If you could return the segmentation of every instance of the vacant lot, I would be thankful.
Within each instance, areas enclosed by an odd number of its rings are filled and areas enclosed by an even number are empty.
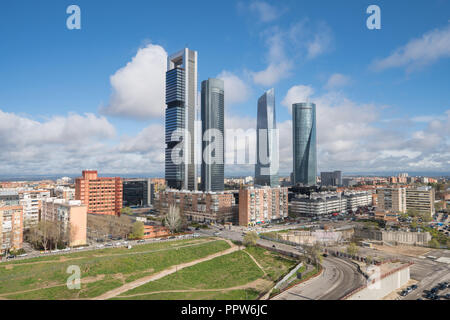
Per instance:
[[[230,248],[229,244],[223,240],[205,239],[187,240],[141,245],[130,250],[123,248],[98,250],[87,252],[81,252],[59,256],[45,257],[0,264],[0,298],[15,299],[66,299],[89,298],[97,296],[107,291],[115,288],[125,283],[160,271],[174,265],[195,260]],[[82,281],[81,290],[69,290],[66,286],[67,278],[71,275],[65,272],[70,265],[80,266]]]
[[[184,269],[155,281],[150,282],[122,294],[114,299],[167,299],[171,300],[182,299],[254,299],[273,286],[276,281],[290,270],[296,263],[295,261],[259,247],[249,247],[244,250],[231,253]]]

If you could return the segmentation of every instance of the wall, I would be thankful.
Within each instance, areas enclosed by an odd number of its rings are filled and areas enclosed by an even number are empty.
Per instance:
[[[370,286],[365,286],[358,289],[343,298],[343,300],[377,300],[381,299],[387,295],[405,285],[410,279],[410,265],[407,265],[397,270],[382,276],[380,280],[374,283]]]

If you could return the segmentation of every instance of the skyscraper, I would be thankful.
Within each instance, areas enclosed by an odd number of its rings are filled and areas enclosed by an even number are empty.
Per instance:
[[[202,162],[201,169],[202,191],[224,191],[224,82],[219,79],[211,79],[211,78],[202,82],[201,91],[201,109],[202,131]],[[212,142],[215,147],[209,146]],[[204,141],[205,137],[208,141]]]
[[[342,184],[342,172],[340,171],[336,171],[332,172],[321,172],[321,185],[324,186],[341,186]]]
[[[293,162],[294,184],[312,185],[316,185],[317,165],[316,134],[316,105],[313,103],[297,103],[292,105],[293,125]]]
[[[274,187],[279,186],[278,172],[279,164],[279,160],[278,155],[279,151],[278,144],[278,135],[276,123],[275,98],[274,89],[272,88],[264,93],[258,100],[257,121],[257,153],[256,157],[257,161],[255,167],[255,185],[268,186]]]
[[[167,184],[170,188],[191,190],[197,190],[196,175],[196,168],[194,159],[195,153],[195,110],[197,103],[197,52],[186,48],[178,52],[169,56],[166,77],[166,123],[165,140],[166,144],[165,157],[165,176]]]

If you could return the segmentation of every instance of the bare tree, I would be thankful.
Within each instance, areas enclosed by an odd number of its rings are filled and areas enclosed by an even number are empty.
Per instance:
[[[168,227],[171,232],[173,233],[179,230],[181,226],[182,222],[182,220],[179,207],[177,207],[173,205],[171,205],[167,213],[164,218],[164,225]]]

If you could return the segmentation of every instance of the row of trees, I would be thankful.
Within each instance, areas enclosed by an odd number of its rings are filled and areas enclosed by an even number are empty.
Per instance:
[[[25,237],[28,242],[33,245],[36,249],[45,251],[53,249],[63,248],[69,245],[72,238],[77,230],[69,224],[65,225],[62,222],[58,221],[41,220],[37,225],[33,226],[25,233]]]

